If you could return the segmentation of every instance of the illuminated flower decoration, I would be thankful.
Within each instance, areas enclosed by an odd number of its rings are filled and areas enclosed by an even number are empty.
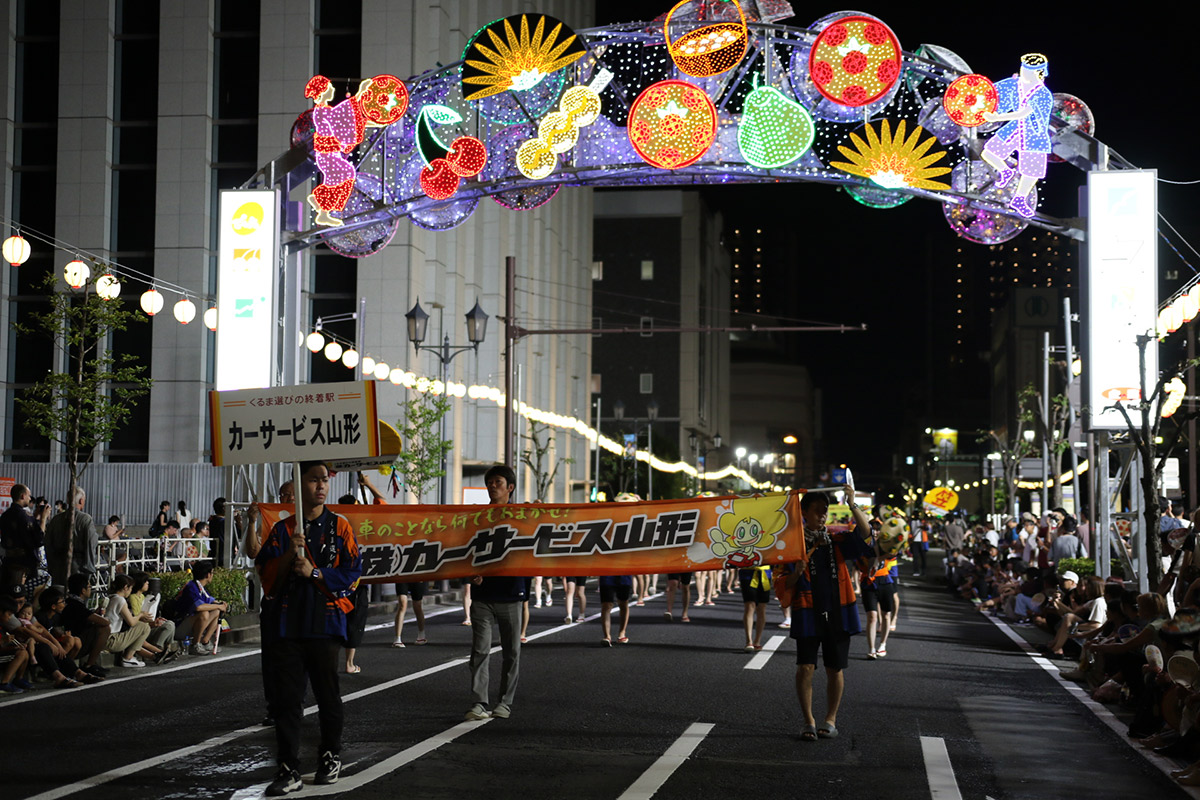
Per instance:
[[[710,148],[716,135],[717,119],[716,109],[705,92],[692,84],[682,81],[668,80],[651,85],[635,100],[629,112],[628,135],[633,147],[646,162],[659,168],[671,170],[682,168],[695,162]]]
[[[888,26],[876,19],[864,16],[849,16],[838,20],[824,29],[817,37],[809,54],[809,72],[818,90],[823,96],[840,105],[856,107],[866,105],[885,95],[898,80],[901,69],[901,51],[897,38]]]
[[[524,91],[535,87],[547,76],[578,60],[586,52],[582,40],[561,21],[544,15],[520,14],[495,21],[477,31],[464,50],[462,73],[463,95],[470,102],[508,91]]]
[[[947,154],[942,150],[926,155],[936,139],[929,137],[920,142],[924,130],[918,125],[906,139],[906,121],[900,120],[893,138],[889,121],[885,119],[881,123],[879,135],[870,123],[865,126],[867,139],[865,143],[855,132],[849,135],[858,152],[844,146],[837,148],[851,163],[832,161],[831,166],[848,173],[866,178],[887,189],[910,188],[942,190],[951,188],[948,184],[930,179],[951,172],[950,167],[931,167]]]

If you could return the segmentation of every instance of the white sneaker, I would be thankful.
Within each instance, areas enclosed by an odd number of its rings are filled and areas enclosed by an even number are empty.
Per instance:
[[[122,659],[121,663],[123,667],[132,668],[140,668],[145,667],[145,663],[135,656],[128,659]]]
[[[547,594],[545,602],[546,607],[551,607],[553,604],[553,599],[551,594]]]

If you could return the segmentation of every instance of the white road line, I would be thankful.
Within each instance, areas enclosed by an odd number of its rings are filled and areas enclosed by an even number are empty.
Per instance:
[[[660,758],[655,761],[619,798],[619,800],[649,800],[687,759],[701,742],[715,726],[709,723],[692,723]]]
[[[268,730],[257,724],[213,737],[202,742],[107,771],[98,775],[65,785],[31,797],[26,800],[52,800],[104,784],[156,766],[220,746],[248,734]],[[461,665],[469,661],[469,656],[465,656],[343,696],[343,702],[348,702],[372,695]],[[574,627],[575,623],[560,625],[527,637],[531,641]],[[304,710],[304,717],[317,713],[318,707],[314,704]],[[500,652],[500,646],[491,648],[491,655]],[[456,608],[440,613],[447,613],[460,610]],[[201,663],[214,663],[213,658]],[[244,655],[257,653],[257,649]],[[591,618],[599,618],[598,613]],[[378,627],[387,627],[388,623]]]
[[[0,709],[23,703],[74,695],[84,691],[101,689],[133,680],[155,677],[260,654],[261,648],[242,650],[229,655],[203,656],[188,657],[189,661],[185,663],[176,662],[166,668],[144,669],[134,669],[115,667],[110,669],[110,677],[102,682],[85,686],[72,690],[44,691],[39,690],[36,694],[27,693],[19,697],[4,700],[0,705]],[[458,612],[460,608],[449,608],[426,614],[427,618]],[[368,626],[365,630],[370,631],[393,627],[393,621]]]
[[[771,656],[788,637],[777,635],[769,638],[763,649],[755,654],[744,667],[744,669],[761,670],[767,663]]]
[[[944,739],[937,737],[920,736],[923,757],[932,800],[961,800],[961,795],[948,754]]]
[[[1045,671],[1069,693],[1090,710],[1101,721],[1117,733],[1119,739],[1125,742],[1137,753],[1170,778],[1170,772],[1179,768],[1178,764],[1145,748],[1138,747],[1136,741],[1127,736],[1127,724],[1119,719],[1103,705],[1093,700],[1088,692],[1072,681],[1062,678],[1058,667],[1049,660],[1036,653],[1031,645],[1005,622],[984,612],[984,616],[1003,632],[1010,639],[1029,655],[1034,662]],[[1192,787],[1179,785],[1181,789],[1192,797],[1200,800],[1200,787]]]

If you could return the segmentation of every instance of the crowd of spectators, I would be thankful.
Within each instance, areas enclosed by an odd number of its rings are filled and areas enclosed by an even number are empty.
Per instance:
[[[223,554],[223,543],[208,537],[224,535],[225,499],[219,497],[213,504],[213,515],[206,520],[191,516],[183,500],[175,509],[165,500],[149,530],[128,531],[120,515],[111,515],[100,529],[87,509],[87,493],[80,488],[73,494],[74,520],[62,501],[52,505],[19,483],[11,489],[11,506],[0,515],[0,694],[17,694],[34,689],[38,680],[48,681],[54,688],[69,689],[103,680],[109,671],[100,664],[103,653],[110,653],[114,665],[130,669],[166,664],[185,652],[201,656],[214,653],[226,604],[215,599],[205,588],[212,579],[213,562],[201,558]],[[164,569],[191,569],[191,578],[176,597],[162,598],[159,580],[149,572]]]
[[[1060,507],[1039,519],[1030,514],[1007,520],[998,532],[983,524],[966,533],[956,548],[947,539],[946,578],[952,591],[1013,625],[1042,629],[1046,641],[1037,647],[1044,656],[1058,663],[1061,677],[1085,685],[1095,700],[1123,708],[1128,721],[1128,734],[1150,749],[1193,762],[1173,775],[1181,784],[1200,785],[1200,726],[1195,725],[1200,708],[1200,670],[1196,665],[1200,638],[1200,560],[1195,529],[1200,523],[1200,510],[1190,523],[1168,503],[1164,507],[1160,533],[1164,578],[1149,591],[1140,593],[1119,577],[1082,576],[1074,569],[1090,550],[1089,529]]]

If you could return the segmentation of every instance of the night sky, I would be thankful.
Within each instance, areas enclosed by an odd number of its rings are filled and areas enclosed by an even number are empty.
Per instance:
[[[958,244],[937,204],[917,199],[893,210],[866,209],[830,186],[795,184],[704,189],[706,200],[733,222],[799,228],[803,231],[802,289],[794,300],[795,317],[869,325],[868,333],[806,338],[804,362],[824,392],[826,457],[859,465],[862,474],[885,476],[901,444],[902,426],[921,416],[921,410],[902,406],[918,393],[897,391],[897,382],[934,381],[934,392],[979,392],[979,387],[939,386],[938,348],[930,359],[923,317],[945,311],[930,306],[928,281],[942,274],[930,265],[929,253]],[[1085,11],[1076,3],[1029,4],[1028,19],[1016,13],[1024,4],[1006,5],[996,27],[988,23],[989,4],[946,4],[876,3],[855,8],[887,22],[907,52],[926,42],[956,51],[975,71],[997,80],[1015,72],[1022,53],[1041,52],[1049,57],[1048,87],[1075,95],[1090,105],[1096,120],[1095,136],[1135,165],[1159,170],[1159,211],[1189,241],[1200,250],[1199,185],[1177,186],[1163,182],[1200,180],[1200,165],[1195,164],[1195,100],[1200,83],[1193,12],[1181,18],[1182,4],[1165,4],[1170,10],[1138,14]],[[1086,175],[1070,165],[1052,163],[1039,187],[1044,212],[1057,216],[1075,216],[1077,191]],[[667,1],[598,0],[598,24],[650,19],[670,9]],[[797,16],[779,23],[802,28],[841,8],[793,1]],[[1163,284],[1169,292],[1196,273],[1160,241],[1160,273],[1177,269],[1179,279]],[[1160,228],[1193,266],[1200,266],[1200,257],[1164,225]],[[978,424],[986,424],[987,399],[981,399]],[[967,242],[964,248],[987,249]]]

